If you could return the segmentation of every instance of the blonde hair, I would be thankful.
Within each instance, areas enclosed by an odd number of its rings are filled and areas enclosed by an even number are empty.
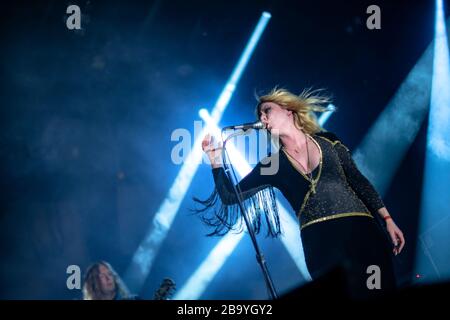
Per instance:
[[[285,109],[293,111],[294,123],[298,129],[302,129],[309,134],[314,134],[324,130],[319,124],[316,116],[313,112],[322,112],[329,111],[329,108],[322,106],[322,104],[327,104],[331,102],[331,98],[328,96],[318,94],[324,89],[318,89],[314,90],[308,89],[304,89],[298,96],[285,89],[275,87],[268,93],[261,96],[257,96],[258,103],[256,109],[256,113],[259,119],[261,115],[261,105],[266,102],[271,102],[276,104]]]
[[[118,295],[122,299],[126,299],[130,297],[130,294],[127,288],[116,272],[109,263],[103,261],[99,261],[89,266],[86,272],[83,288],[83,300],[101,300],[103,295],[101,290],[100,277],[99,279],[100,269],[101,264],[110,271],[113,276],[115,284],[116,296]]]

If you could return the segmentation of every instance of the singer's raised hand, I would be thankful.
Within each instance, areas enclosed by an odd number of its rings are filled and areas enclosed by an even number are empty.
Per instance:
[[[216,148],[214,144],[215,144],[214,137],[209,134],[207,134],[204,138],[202,142],[202,147],[203,151],[207,154],[213,168],[221,167],[222,165],[222,145],[221,141]]]

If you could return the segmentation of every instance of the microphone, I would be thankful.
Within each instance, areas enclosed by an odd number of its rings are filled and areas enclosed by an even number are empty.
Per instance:
[[[224,127],[223,130],[230,129],[241,129],[245,131],[245,130],[252,129],[258,130],[261,129],[265,129],[265,125],[260,121],[256,121],[258,122],[247,123],[239,125],[235,125]]]

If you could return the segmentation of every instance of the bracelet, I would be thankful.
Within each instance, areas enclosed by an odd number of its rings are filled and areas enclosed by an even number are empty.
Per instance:
[[[393,218],[389,215],[386,216],[382,218],[387,221],[388,220]]]

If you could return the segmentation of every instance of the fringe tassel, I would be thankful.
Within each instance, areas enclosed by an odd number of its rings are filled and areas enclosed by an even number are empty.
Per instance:
[[[216,188],[213,192],[207,199],[203,200],[194,197],[193,200],[201,205],[203,208],[191,210],[197,214],[206,225],[215,229],[207,236],[222,236],[231,231],[236,233],[240,233],[244,231],[245,223],[241,214],[239,205],[237,203],[224,205],[222,202]],[[243,201],[243,205],[246,210],[249,220],[256,234],[260,233],[261,225],[261,216],[265,216],[263,218],[267,227],[267,232],[266,237],[277,237],[282,233],[280,223],[275,193],[273,187],[269,186],[258,191]]]

